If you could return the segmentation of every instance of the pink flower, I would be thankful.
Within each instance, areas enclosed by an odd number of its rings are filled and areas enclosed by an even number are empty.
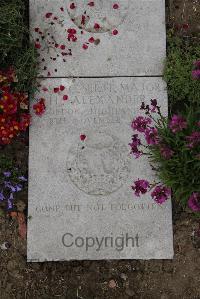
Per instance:
[[[152,127],[147,129],[146,128],[145,134],[145,138],[148,145],[157,145],[159,143],[158,130],[156,128]]]
[[[134,120],[133,121],[131,127],[135,130],[142,133],[145,132],[149,124],[151,124],[151,119],[147,117],[139,116]]]
[[[173,150],[172,150],[166,145],[161,145],[160,150],[161,155],[164,159],[168,160],[172,157],[174,153]]]
[[[145,194],[148,190],[148,189],[150,186],[149,182],[145,180],[139,180],[138,178],[138,180],[134,182],[134,186],[132,186],[132,188],[135,192],[135,194],[138,198],[141,194]]]
[[[178,115],[173,115],[173,116],[169,124],[169,127],[173,133],[176,133],[183,130],[183,129],[187,128],[187,123],[186,121],[182,116]]]
[[[145,102],[142,102],[140,109],[140,110],[144,110],[145,112],[145,114],[149,115],[150,113],[150,109],[149,105],[146,105]]]
[[[159,111],[160,107],[158,106],[157,101],[156,99],[151,99],[151,103],[152,109],[151,107],[151,112],[155,113],[155,112]]]
[[[140,157],[143,154],[141,153],[143,152],[139,151],[138,146],[142,145],[141,144],[141,142],[139,138],[138,139],[138,134],[136,134],[132,136],[132,142],[130,143],[129,144],[131,148],[131,152],[135,157],[136,159]]]
[[[192,77],[195,81],[196,80],[200,79],[200,69],[195,69],[197,70],[193,70],[192,73]]]
[[[199,145],[200,143],[200,132],[196,132],[198,131],[194,132],[193,131],[191,135],[186,137],[186,139],[188,142],[187,147],[191,148],[195,148],[194,147]]]
[[[157,185],[159,186],[156,186],[152,193],[151,194],[151,195],[155,202],[159,203],[157,204],[161,204],[163,203],[170,197],[171,193],[171,189],[166,187],[162,185]]]
[[[200,127],[200,121],[198,121],[197,124],[198,127]]]
[[[198,192],[193,192],[191,196],[189,198],[188,203],[188,207],[192,210],[196,212],[200,212],[200,193]]]
[[[193,64],[195,67],[200,69],[200,60],[196,61],[194,61]]]

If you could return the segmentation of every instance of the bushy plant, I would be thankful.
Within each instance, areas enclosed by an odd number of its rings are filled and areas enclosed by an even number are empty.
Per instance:
[[[15,88],[19,91],[25,92],[30,91],[28,92],[34,91],[36,77],[37,75],[37,54],[34,45],[30,40],[28,26],[28,21],[26,5],[26,1],[18,0],[1,0],[0,5],[0,64],[1,70],[6,69],[12,66],[15,70],[18,81]]]
[[[17,79],[14,70],[11,68],[4,72],[0,72],[0,145],[10,144],[11,140],[20,134],[20,132],[26,131],[30,123],[30,116],[28,112],[28,95],[25,93],[15,91],[15,84],[17,83]]]
[[[132,136],[131,151],[135,158],[138,158],[142,155],[148,155],[149,161],[153,168],[157,173],[158,183],[154,182],[150,183],[143,178],[136,181],[132,187],[137,197],[151,190],[151,197],[159,204],[165,202],[170,195],[172,190],[175,199],[181,203],[185,208],[188,204],[191,209],[196,212],[200,212],[200,129],[200,110],[194,109],[190,107],[186,109],[185,114],[175,114],[169,119],[162,116],[161,112],[156,100],[152,100],[150,105],[142,104],[141,109],[146,113],[133,120],[132,125],[135,134]],[[142,139],[139,135],[144,135]]]
[[[200,60],[200,45],[199,40],[186,39],[180,37],[174,36],[172,31],[169,31],[168,35],[168,39],[167,56],[164,73],[164,77],[167,83],[168,87],[168,92],[172,107],[177,110],[183,109],[185,105],[200,105],[200,83],[192,77],[191,70],[195,61]]]

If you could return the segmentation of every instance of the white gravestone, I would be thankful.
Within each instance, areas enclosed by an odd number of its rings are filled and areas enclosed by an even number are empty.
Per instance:
[[[165,0],[97,0],[93,1],[77,0],[30,0],[30,26],[34,40],[40,54],[40,76],[47,77],[88,77],[111,76],[157,76],[162,75],[163,67],[166,51],[165,14]]]
[[[28,256],[28,261],[87,260],[116,259],[169,259],[173,257],[173,248],[171,210],[171,200],[161,205],[154,203],[149,193],[141,198],[135,197],[130,185],[140,177],[152,181],[154,174],[145,158],[135,159],[131,156],[129,144],[132,135],[131,120],[138,115],[141,102],[148,99],[157,98],[164,114],[167,115],[167,95],[165,83],[159,78],[78,78],[76,79],[41,79],[41,91],[35,98],[45,97],[46,101],[46,113],[40,118],[33,113],[32,125],[30,129],[29,186]],[[66,88],[63,92],[55,94],[53,88],[62,85]],[[63,101],[63,93],[69,96],[67,101]]]

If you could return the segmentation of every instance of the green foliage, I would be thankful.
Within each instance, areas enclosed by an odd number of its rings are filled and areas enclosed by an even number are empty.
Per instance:
[[[193,62],[200,59],[200,45],[199,41],[193,41],[178,37],[175,37],[171,31],[168,34],[168,53],[165,67],[164,76],[168,86],[168,92],[172,107],[176,109],[183,109],[185,104],[193,106],[200,104],[200,81],[192,79],[191,73],[193,66]]]
[[[23,92],[32,91],[35,83],[35,79],[37,74],[37,54],[33,43],[29,39],[28,23],[27,12],[27,7],[25,1],[19,0],[1,0],[0,5],[0,64],[1,68],[6,68],[10,66],[14,66],[17,75],[18,81],[16,85],[16,89]]]
[[[7,155],[0,153],[0,184],[2,184],[5,179],[5,175],[4,177],[3,173],[9,171],[12,173],[12,177],[11,178],[13,182],[18,182],[18,178],[21,174],[22,175],[17,168],[13,159]]]
[[[172,188],[175,199],[182,203],[183,207],[187,205],[188,198],[190,197],[193,192],[200,192],[200,155],[200,143],[192,149],[188,148],[187,145],[186,136],[190,136],[192,132],[196,131],[200,132],[200,128],[196,125],[200,118],[200,111],[195,110],[195,111],[191,108],[187,108],[184,116],[187,121],[187,128],[179,132],[173,133],[170,129],[168,125],[168,120],[166,119],[164,123],[160,124],[157,128],[162,141],[166,145],[171,149],[174,153],[170,159],[167,159],[162,156],[159,146],[154,146],[150,147],[151,158],[151,162],[155,165],[157,165],[157,173],[160,180],[168,187]]]

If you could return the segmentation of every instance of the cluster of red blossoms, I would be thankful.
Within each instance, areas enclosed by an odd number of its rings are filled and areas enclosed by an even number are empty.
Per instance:
[[[27,112],[28,108],[28,98],[27,94],[14,91],[14,83],[16,82],[16,78],[15,73],[13,68],[8,68],[10,69],[4,71],[0,71],[0,144],[9,144],[14,137],[18,136],[21,132],[26,130],[30,123],[30,116]]]

